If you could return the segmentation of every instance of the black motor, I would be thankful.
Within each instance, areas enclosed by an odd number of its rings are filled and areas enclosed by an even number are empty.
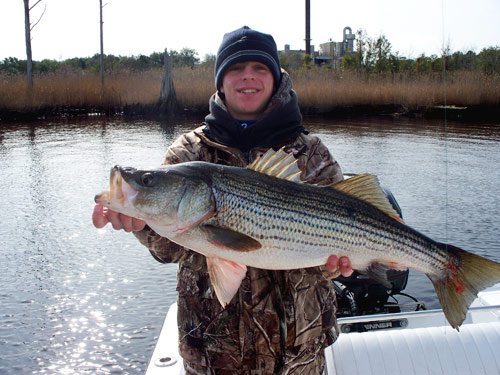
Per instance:
[[[333,281],[335,290],[337,297],[338,309],[337,316],[342,317],[386,313],[391,313],[400,312],[401,309],[395,296],[400,295],[410,298],[412,298],[400,292],[406,287],[409,271],[387,270],[387,278],[393,287],[389,288],[381,284],[358,272],[347,278],[343,277],[339,277]],[[391,296],[394,301],[388,301]]]

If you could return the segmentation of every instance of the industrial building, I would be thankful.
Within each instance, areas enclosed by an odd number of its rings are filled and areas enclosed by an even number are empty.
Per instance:
[[[350,53],[354,53],[354,46],[355,34],[352,33],[351,27],[347,26],[343,30],[343,38],[341,42],[335,42],[331,40],[325,43],[321,43],[319,47],[319,51],[315,51],[314,46],[310,46],[311,53],[310,54],[313,60],[316,65],[329,64],[338,69],[341,60],[344,55]],[[306,50],[291,50],[290,45],[286,44],[284,50],[280,52],[286,55],[295,54],[299,54],[303,56],[306,54]]]
[[[343,40],[340,42],[329,41],[329,42],[320,44],[320,50],[318,55],[314,57],[314,61],[316,65],[328,64],[332,65],[338,69],[340,61],[345,54],[352,53],[354,52],[354,46],[355,34],[352,33],[352,29],[347,25],[343,30]]]

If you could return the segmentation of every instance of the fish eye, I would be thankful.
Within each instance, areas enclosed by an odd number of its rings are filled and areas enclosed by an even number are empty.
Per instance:
[[[145,186],[149,186],[152,185],[154,178],[153,174],[149,172],[142,174],[141,179],[140,179],[142,184]]]

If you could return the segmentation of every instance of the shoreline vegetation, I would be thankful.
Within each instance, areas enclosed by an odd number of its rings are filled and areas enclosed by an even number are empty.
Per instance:
[[[369,76],[348,72],[341,73],[333,70],[314,69],[290,71],[302,113],[306,115],[346,115],[353,116],[367,114],[396,114],[412,116],[440,116],[447,104],[448,115],[459,118],[472,116],[484,119],[500,119],[500,75],[489,75],[479,72],[464,71],[413,75],[403,73]],[[163,69],[153,69],[141,72],[123,71],[106,74],[104,87],[101,86],[99,75],[91,72],[60,72],[35,75],[33,93],[29,93],[25,75],[0,76],[0,121],[7,120],[44,118],[56,116],[71,116],[95,114],[161,117],[167,115],[190,114],[205,115],[208,111],[208,99],[215,92],[212,67],[198,68],[179,67],[173,69],[173,82],[175,90],[175,106],[173,112],[166,114],[159,99],[163,74]]]
[[[311,57],[302,53],[280,53],[281,65],[291,76],[303,115],[316,115],[357,116],[383,114],[392,114],[412,116],[436,116],[478,121],[500,121],[500,47],[485,48],[479,52],[451,52],[449,47],[443,47],[442,56],[431,55],[408,58],[392,52],[391,44],[383,34],[374,39],[367,36],[364,30],[357,30],[354,51],[321,66],[315,65]],[[100,83],[100,54],[84,58],[74,58],[61,61],[49,60],[33,61],[33,88],[29,90],[26,60],[9,57],[0,62],[0,122],[64,116],[93,115],[112,115],[160,117],[183,114],[204,115],[208,113],[208,102],[215,89],[213,74],[215,55],[207,55],[200,61],[195,50],[184,47],[181,51],[155,52],[148,56],[126,56],[103,55],[104,67],[104,84]],[[172,75],[175,97],[167,103],[159,100],[166,56],[173,67]]]

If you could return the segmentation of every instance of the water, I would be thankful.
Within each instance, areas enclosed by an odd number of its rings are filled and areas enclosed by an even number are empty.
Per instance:
[[[155,165],[161,162],[166,148],[178,135],[196,125],[196,120],[182,119],[167,123],[93,118],[29,124],[4,124],[0,129],[0,169],[2,198],[0,204],[0,374],[142,374],[146,368],[168,307],[175,299],[176,266],[157,263],[133,235],[106,228],[97,231],[91,224],[93,196],[108,185],[109,168],[114,165]],[[500,262],[499,210],[498,187],[500,183],[500,124],[448,124],[446,129],[442,121],[428,121],[389,117],[384,119],[338,120],[305,119],[311,133],[320,135],[346,172],[373,172],[395,194],[408,224],[437,240],[446,241]],[[428,308],[439,308],[431,283],[422,274],[412,271],[406,292],[425,302]]]

